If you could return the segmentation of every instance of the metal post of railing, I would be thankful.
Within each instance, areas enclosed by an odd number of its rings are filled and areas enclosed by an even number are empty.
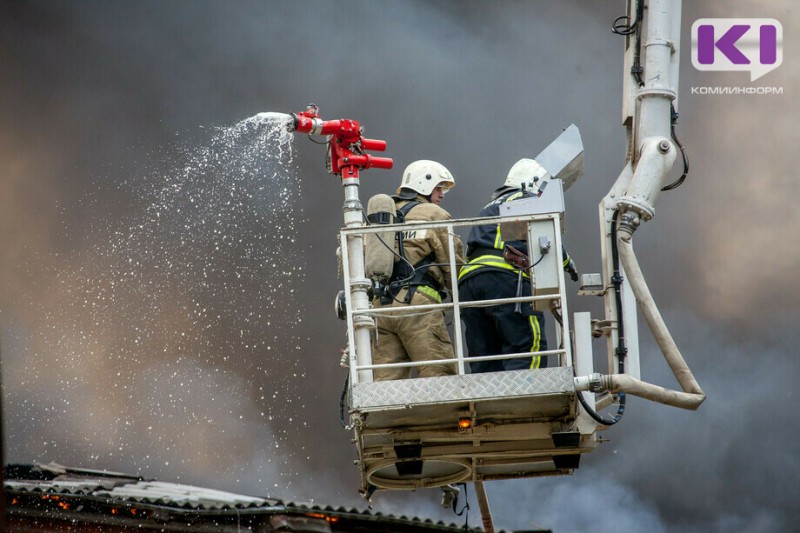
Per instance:
[[[359,376],[357,372],[358,364],[354,331],[353,311],[349,296],[351,291],[349,271],[349,256],[347,242],[348,237],[342,232],[340,246],[342,265],[342,272],[344,283],[344,290],[347,304],[346,307],[346,316],[348,347],[348,362],[350,374],[350,381],[351,385],[355,384],[359,382]]]
[[[454,322],[453,327],[455,335],[455,351],[457,362],[458,375],[463,375],[465,371],[462,334],[461,327],[458,285],[458,270],[456,264],[456,258],[454,242],[454,227],[448,224],[448,245],[450,269],[450,274],[452,293]]]
[[[354,233],[352,238],[343,243],[349,257],[348,266],[349,286],[347,294],[348,298],[348,308],[355,310],[370,308],[371,304],[368,292],[372,284],[365,274],[364,239],[364,233]],[[352,168],[347,178],[343,173],[342,183],[344,188],[345,200],[343,207],[345,225],[349,228],[361,228],[364,224],[364,217],[363,208],[358,195],[359,184],[357,168]],[[360,364],[372,362],[371,346],[372,336],[371,332],[375,325],[374,321],[368,316],[359,315],[352,318],[353,344],[350,345],[350,350],[355,352],[355,357]],[[358,377],[358,382],[371,382],[373,378],[371,371],[364,371]]]
[[[558,261],[559,273],[559,297],[561,317],[561,325],[556,325],[556,330],[560,331],[559,341],[563,340],[566,359],[562,364],[566,366],[573,366],[572,349],[570,335],[570,320],[568,311],[564,271],[563,266],[564,261],[563,252],[561,226],[560,219],[554,216],[553,223],[555,228],[556,244],[555,242]]]

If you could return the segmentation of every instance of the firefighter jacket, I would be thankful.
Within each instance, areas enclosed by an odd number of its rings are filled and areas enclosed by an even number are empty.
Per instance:
[[[451,281],[448,236],[447,228],[427,229],[416,229],[412,227],[406,229],[403,233],[403,241],[404,255],[408,262],[415,267],[423,262],[427,258],[431,266],[426,267],[427,274],[426,278],[431,279],[436,291],[444,289],[452,290]],[[420,202],[409,209],[405,217],[405,223],[451,220],[451,216],[448,212],[437,205],[428,201],[426,197],[419,195],[413,200],[400,200],[395,203],[398,210],[411,201]],[[464,263],[462,240],[454,234],[455,268]]]
[[[503,271],[518,277],[520,271],[503,259],[503,250],[506,244],[512,246],[524,254],[528,255],[527,241],[504,241],[501,232],[501,227],[498,223],[478,226],[474,226],[471,230],[467,240],[467,255],[468,263],[459,271],[459,282],[487,268],[498,271]],[[520,199],[534,196],[533,193],[517,189],[505,190],[501,188],[496,191],[492,200],[479,212],[478,217],[485,217],[498,216],[501,204]],[[562,246],[564,268],[566,269],[570,262],[570,257]],[[529,277],[528,272],[522,272],[525,278]]]

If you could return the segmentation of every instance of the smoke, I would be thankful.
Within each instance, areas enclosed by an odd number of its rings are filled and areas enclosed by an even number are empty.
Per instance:
[[[113,461],[142,474],[155,471],[180,479],[188,470],[196,480],[217,477],[219,469],[228,474],[220,481],[240,485],[243,476],[260,476],[252,491],[270,479],[281,479],[280,488],[291,487],[293,472],[290,464],[304,449],[286,441],[287,428],[306,425],[283,407],[294,400],[303,405],[298,390],[304,374],[297,359],[304,306],[295,301],[294,290],[304,279],[303,248],[295,242],[302,211],[295,206],[297,187],[287,115],[261,114],[227,128],[216,128],[199,146],[172,145],[152,169],[116,185],[127,190],[134,206],[127,216],[95,219],[76,228],[64,227],[66,234],[80,233],[83,248],[68,254],[43,253],[37,278],[22,286],[40,285],[36,292],[25,288],[16,297],[30,305],[19,319],[26,333],[16,333],[24,353],[12,351],[6,358],[6,371],[14,378],[6,389],[17,408],[8,413],[15,441],[36,458],[50,455],[83,457],[83,463],[101,468]],[[108,196],[109,180],[86,198],[81,207],[96,212],[95,204]]]
[[[458,184],[443,205],[457,218],[474,215],[517,158],[534,156],[571,122],[579,126],[586,149],[586,176],[567,193],[566,243],[581,272],[600,271],[596,206],[622,168],[626,146],[620,116],[623,41],[608,30],[625,2],[593,7],[580,2],[340,2],[141,2],[20,2],[0,5],[0,228],[0,310],[7,461],[45,461],[122,471],[221,489],[329,504],[361,505],[350,435],[339,427],[337,403],[343,379],[338,350],[344,343],[343,328],[328,303],[338,289],[334,253],[342,199],[340,184],[323,171],[323,149],[305,140],[270,137],[264,111],[297,111],[313,100],[326,118],[358,118],[368,137],[387,139],[396,171],[365,171],[361,196],[395,189],[401,169],[416,158],[436,159],[452,170]],[[634,244],[652,292],[708,399],[697,412],[685,412],[631,398],[625,417],[571,477],[487,483],[496,524],[507,529],[539,525],[559,531],[788,531],[798,519],[791,499],[799,462],[789,451],[798,434],[793,412],[798,281],[792,274],[800,262],[793,195],[791,90],[797,86],[796,45],[787,37],[784,64],[758,82],[785,89],[780,97],[691,95],[692,85],[740,85],[737,74],[696,72],[689,61],[690,23],[700,17],[775,17],[790,37],[796,25],[787,2],[734,1],[722,7],[706,2],[684,2],[679,138],[690,155],[691,170],[685,186],[659,197],[655,219],[638,230]],[[440,507],[436,491],[376,494],[374,511],[461,521]],[[675,382],[642,324],[643,378],[669,387]],[[581,297],[570,302],[575,312],[598,304]],[[477,503],[471,498],[470,524],[479,525]]]

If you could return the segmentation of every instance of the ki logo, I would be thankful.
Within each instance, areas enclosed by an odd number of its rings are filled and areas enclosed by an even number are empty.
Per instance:
[[[702,71],[749,71],[751,82],[761,77],[780,66],[783,60],[783,28],[778,20],[766,18],[706,18],[696,20],[691,28],[692,44],[692,63],[695,68]]]

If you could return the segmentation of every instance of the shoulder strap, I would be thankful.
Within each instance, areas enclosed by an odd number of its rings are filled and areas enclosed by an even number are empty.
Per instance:
[[[425,285],[432,287],[437,287],[438,285],[434,279],[428,273],[428,265],[434,262],[435,256],[433,251],[414,265],[410,265],[406,260],[403,244],[402,232],[396,232],[396,236],[401,259],[395,262],[390,290],[395,293],[404,287],[408,287],[405,303],[408,303],[414,292],[418,286]],[[405,216],[416,206],[423,203],[417,200],[414,200],[409,202],[402,207],[397,209],[397,216],[398,222],[404,222]]]
[[[399,259],[395,259],[395,278],[404,278],[410,275],[411,268],[407,262],[404,249],[402,231],[395,232],[395,238],[397,246]],[[421,203],[420,201],[415,200],[410,201],[402,207],[396,209],[396,221],[399,223],[404,223],[405,217],[412,208]]]
[[[410,201],[402,207],[397,209],[397,214],[398,222],[404,222],[405,216],[407,216],[408,212],[416,206],[420,204],[421,202],[417,200]]]

